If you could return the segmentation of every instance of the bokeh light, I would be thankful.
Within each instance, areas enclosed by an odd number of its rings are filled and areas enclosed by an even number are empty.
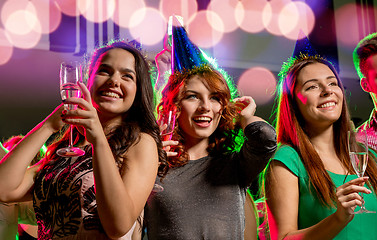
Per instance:
[[[167,24],[164,18],[160,12],[156,9],[152,8],[145,8],[137,11],[131,16],[130,22],[140,22],[138,25],[130,24],[134,27],[130,27],[130,32],[134,39],[140,39],[141,43],[147,45],[153,45],[163,40],[166,33]]]
[[[62,15],[57,3],[52,1],[42,0],[31,0],[30,3],[31,3],[35,6],[36,14],[40,22],[41,26],[41,33],[46,34],[50,33],[56,30],[60,23],[61,23]],[[29,4],[27,9],[31,11],[30,8],[30,4]],[[34,31],[37,31],[39,29],[34,28]]]
[[[77,7],[77,0],[54,0],[55,2],[59,7],[60,11],[69,16],[76,16],[80,15],[80,12]]]
[[[11,43],[8,40],[3,29],[0,29],[0,65],[6,64],[10,59],[12,57],[13,51],[13,47]]]
[[[169,18],[169,17],[173,15],[177,15],[183,17],[184,23],[197,13],[198,9],[198,5],[196,1],[197,0],[161,0],[160,2],[159,9],[167,22]]]
[[[88,20],[97,23],[101,23],[111,18],[114,14],[116,5],[115,0],[79,0],[78,8],[79,8],[81,14]]]
[[[236,19],[236,10],[239,5],[240,1],[236,0],[211,0],[209,4],[207,10],[211,11],[217,14],[221,19],[223,23],[221,27],[222,28],[217,29],[218,25],[216,24],[212,25],[212,27],[221,32],[231,32],[238,28],[238,25]]]
[[[237,85],[239,90],[243,96],[251,96],[255,101],[257,105],[262,105],[267,103],[274,98],[274,94],[276,87],[276,79],[273,73],[267,69],[263,67],[254,67],[245,71],[241,76],[239,80]]]
[[[116,3],[116,12],[113,16],[113,21],[120,26],[124,28],[127,28],[136,26],[141,23],[141,22],[144,17],[145,16],[142,16],[138,18],[134,18],[133,22],[134,21],[140,21],[131,23],[131,15],[132,17],[135,12],[138,12],[145,15],[145,11],[138,11],[144,9],[146,6],[144,1],[142,0],[117,0]]]
[[[362,29],[359,29],[358,23],[359,21],[357,17],[357,9],[360,7],[355,4],[347,4],[340,8],[335,11],[336,25],[336,32],[338,40],[346,46],[355,47],[359,41],[359,31],[362,31]],[[375,21],[374,17],[369,19],[366,16],[362,16],[366,18],[364,18],[363,22],[370,21]],[[374,10],[373,8],[370,10]]]
[[[300,32],[304,33],[303,37],[309,35],[314,28],[315,20],[315,16],[312,10],[308,5],[303,2],[292,2],[285,5],[280,13],[278,21],[279,27],[282,34],[289,39],[296,40],[298,37]]]
[[[199,12],[192,18],[191,18],[187,24],[187,30],[189,34],[189,38],[198,46],[204,48],[209,48],[214,46],[221,41],[223,36],[223,32],[218,31],[212,27],[208,20],[211,18],[215,19],[219,19],[218,15],[210,11],[204,10]]]
[[[260,31],[264,30],[264,25],[262,19],[263,11],[268,3],[267,0],[254,0],[252,1],[240,1],[239,4],[238,11],[236,17],[239,27],[243,30],[247,32],[254,33],[260,32]]]
[[[279,26],[279,18],[284,7],[292,1],[290,0],[271,0],[266,4],[264,9],[263,10],[262,17],[264,25],[267,31],[274,35],[280,36],[282,33]]]

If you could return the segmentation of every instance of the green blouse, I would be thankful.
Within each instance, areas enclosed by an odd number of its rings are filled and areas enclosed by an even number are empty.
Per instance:
[[[296,150],[288,145],[281,145],[276,152],[273,159],[282,162],[292,173],[298,177],[299,181],[299,201],[298,224],[298,228],[301,229],[307,228],[316,224],[336,211],[336,207],[329,207],[323,206],[318,198],[314,189],[309,182],[309,176]],[[377,213],[369,213],[367,214],[356,214],[354,218],[334,239],[339,239],[343,240],[350,239],[377,239]],[[328,171],[331,178],[336,187],[338,187],[351,180],[358,177],[355,175],[342,175],[333,173]],[[371,194],[364,194],[365,205],[368,210],[375,211],[377,212],[377,200],[376,195],[373,191]],[[356,211],[360,208],[358,207]]]

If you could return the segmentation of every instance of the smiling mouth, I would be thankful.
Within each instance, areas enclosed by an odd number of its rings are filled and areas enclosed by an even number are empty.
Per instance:
[[[318,106],[318,108],[326,108],[331,107],[336,105],[336,103],[334,102],[329,102]]]
[[[192,119],[194,120],[193,121],[197,123],[209,123],[213,120],[209,117],[196,117]]]
[[[122,97],[118,94],[114,92],[110,91],[102,91],[100,94],[103,96],[114,98],[118,98],[118,99]]]

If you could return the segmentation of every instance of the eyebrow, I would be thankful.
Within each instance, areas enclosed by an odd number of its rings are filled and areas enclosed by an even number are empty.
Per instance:
[[[310,79],[306,81],[302,86],[304,86],[308,83],[312,82],[316,82],[319,80],[317,79]],[[330,79],[336,79],[336,80],[338,79],[334,76],[329,76],[325,79],[329,80]]]
[[[132,73],[136,76],[136,72],[132,69],[128,68],[121,68],[121,70],[120,68],[121,72],[125,72]],[[100,66],[100,67],[113,68],[111,65],[104,63],[103,62]]]

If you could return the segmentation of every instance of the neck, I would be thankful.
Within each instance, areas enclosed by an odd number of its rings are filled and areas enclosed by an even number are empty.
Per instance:
[[[186,148],[189,155],[189,160],[195,160],[199,159],[208,155],[207,148],[209,144],[208,138],[200,139],[190,140],[186,138]]]
[[[321,155],[320,153],[326,152],[327,153],[335,153],[334,139],[333,126],[333,125],[328,126],[328,127],[320,129],[313,128],[308,131],[309,132],[310,132],[309,138],[316,151]]]
[[[122,117],[121,116],[113,118],[107,118],[99,115],[99,119],[102,126],[103,130],[105,134],[108,134],[110,130],[117,126],[121,125],[122,119]]]

